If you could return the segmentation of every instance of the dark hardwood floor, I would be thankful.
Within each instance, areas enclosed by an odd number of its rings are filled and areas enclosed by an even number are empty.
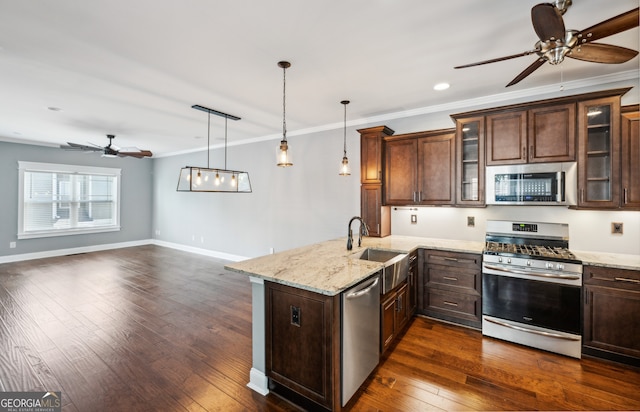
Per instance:
[[[246,387],[251,366],[251,287],[247,277],[223,270],[223,261],[156,246],[138,247],[4,264],[0,265],[0,391],[61,390],[64,411],[296,411],[295,407],[274,395],[260,396]],[[476,331],[418,317],[361,391],[352,411],[488,410],[640,410],[640,370],[590,359],[577,360],[483,337]]]

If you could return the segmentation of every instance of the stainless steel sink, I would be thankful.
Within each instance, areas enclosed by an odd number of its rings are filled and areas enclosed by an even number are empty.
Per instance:
[[[385,294],[393,289],[405,280],[408,274],[408,254],[399,252],[372,248],[366,248],[359,257],[358,259],[383,263],[382,286],[381,294]]]

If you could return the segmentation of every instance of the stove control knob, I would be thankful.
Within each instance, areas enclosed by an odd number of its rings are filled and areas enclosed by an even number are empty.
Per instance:
[[[533,263],[529,260],[527,260],[526,263],[527,266],[531,266],[532,264]]]
[[[546,268],[548,269],[552,269],[554,268],[554,264],[552,263],[546,263]]]
[[[559,270],[564,270],[564,265],[559,263],[558,263],[556,267],[558,271]]]
[[[508,264],[512,263],[511,262],[511,258],[508,258],[507,261]]]
[[[502,263],[503,260],[502,257],[498,257],[498,262],[501,263]]]

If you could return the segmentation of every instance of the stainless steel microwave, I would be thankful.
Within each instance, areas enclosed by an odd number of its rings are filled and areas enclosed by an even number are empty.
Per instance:
[[[577,201],[577,162],[566,162],[564,163],[551,163],[493,166],[486,166],[486,203],[490,205],[575,205]]]

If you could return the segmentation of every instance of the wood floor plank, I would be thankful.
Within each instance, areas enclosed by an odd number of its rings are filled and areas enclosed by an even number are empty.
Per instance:
[[[20,262],[0,264],[0,390],[26,390],[33,388],[62,391],[64,412],[89,411],[265,411],[292,412],[300,409],[275,395],[261,396],[246,387],[252,362],[251,331],[251,287],[248,277],[225,271],[220,260],[147,244],[137,247]],[[594,359],[578,360],[482,336],[478,331],[418,316],[350,404],[351,411],[502,410],[640,410],[640,370]]]

